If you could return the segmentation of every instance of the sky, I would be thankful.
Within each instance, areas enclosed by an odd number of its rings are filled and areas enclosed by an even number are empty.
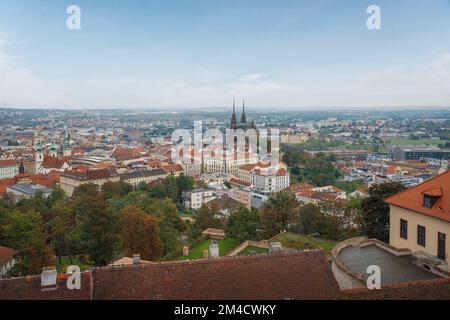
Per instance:
[[[128,1],[80,0],[0,0],[0,106],[30,108],[157,108],[230,107],[234,96],[239,102],[244,96],[249,109],[263,108],[402,107],[450,107],[450,0],[168,0]],[[368,30],[366,23],[368,17],[367,8],[374,4],[381,8],[381,30]],[[81,10],[81,30],[69,30],[65,24],[70,15],[66,11],[69,5],[77,5]]]

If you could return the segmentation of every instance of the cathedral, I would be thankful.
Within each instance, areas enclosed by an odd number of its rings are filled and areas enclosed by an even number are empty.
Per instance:
[[[231,122],[230,129],[236,130],[237,129],[242,129],[245,131],[249,129],[253,129],[257,130],[256,125],[254,121],[248,122],[247,119],[245,111],[245,101],[243,101],[243,111],[240,122],[237,121],[236,111],[235,100],[233,100],[233,113],[231,118]]]

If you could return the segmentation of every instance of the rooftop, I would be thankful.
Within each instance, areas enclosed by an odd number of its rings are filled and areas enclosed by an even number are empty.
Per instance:
[[[0,299],[96,299],[175,300],[257,300],[309,299],[316,300],[337,298],[339,291],[337,284],[331,272],[330,265],[322,251],[293,252],[237,257],[228,257],[205,260],[183,261],[147,264],[136,266],[119,266],[100,268],[82,274],[82,290],[66,290],[64,280],[58,282],[58,290],[41,292],[39,276],[6,280],[0,280]]]
[[[406,209],[434,217],[435,218],[450,222],[450,171],[448,171],[412,188],[387,198],[385,201],[389,204]],[[423,200],[425,194],[430,194],[439,198],[437,200],[430,208],[423,206]]]
[[[381,270],[381,285],[414,281],[436,279],[440,277],[429,272],[411,263],[411,256],[396,256],[374,245],[365,247],[349,246],[343,249],[339,253],[339,257],[344,265],[356,273],[364,275],[366,280],[368,275],[366,272],[368,266],[373,265],[379,266]]]

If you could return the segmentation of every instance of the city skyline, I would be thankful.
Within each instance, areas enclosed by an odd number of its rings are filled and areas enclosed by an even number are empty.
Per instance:
[[[10,107],[31,108],[94,109],[141,108],[160,109],[230,107],[233,97],[247,99],[250,112],[255,107],[266,109],[274,106],[286,109],[325,107],[333,109],[357,108],[450,107],[450,22],[448,18],[450,2],[442,0],[412,2],[406,1],[361,1],[356,4],[331,1],[286,1],[281,5],[272,1],[215,1],[169,2],[155,1],[143,4],[135,1],[125,4],[103,1],[90,2],[42,1],[30,3],[23,1],[0,1],[0,11],[4,16],[0,21],[0,104]],[[381,8],[382,30],[367,30],[367,7],[374,3]],[[77,4],[81,10],[81,30],[66,29],[67,6]]]

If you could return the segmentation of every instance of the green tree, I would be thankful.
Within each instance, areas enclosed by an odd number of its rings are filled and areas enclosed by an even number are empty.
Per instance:
[[[259,212],[255,210],[251,209],[251,210],[244,207],[239,208],[239,209],[232,211],[229,217],[227,225],[226,230],[227,235],[240,241],[251,240],[257,240],[258,236],[258,231],[260,228],[260,219]]]
[[[297,209],[300,205],[296,198],[295,194],[288,192],[279,192],[270,196],[264,205],[264,209],[265,215],[269,215],[273,219],[275,220],[275,224],[279,226],[282,230],[286,230],[288,225],[293,219],[297,213]]]
[[[73,254],[80,250],[80,229],[77,223],[76,215],[72,207],[61,201],[53,206],[51,210],[54,217],[50,223],[50,228],[51,232],[50,234],[52,243],[60,263],[62,262],[61,257],[68,255],[71,265],[73,262]]]
[[[377,184],[369,188],[369,197],[362,200],[361,206],[362,224],[363,232],[369,237],[378,239],[387,243],[389,242],[389,205],[383,201],[384,199],[405,190],[405,186],[401,183],[395,182],[387,182],[389,183]]]
[[[91,183],[87,183],[89,184],[83,184],[75,188],[72,195],[72,198],[74,198],[78,197],[82,195],[92,196],[96,196],[99,195],[99,189],[98,185]]]
[[[178,214],[176,206],[171,199],[167,198],[165,199],[155,199],[146,205],[145,212],[158,218],[160,223],[159,225],[160,229],[161,238],[163,246],[164,255],[168,255],[181,247],[181,243],[179,239],[181,232],[186,231],[186,226]]]
[[[217,202],[209,203],[203,205],[197,212],[195,217],[195,221],[193,227],[193,231],[192,235],[196,238],[200,236],[201,232],[209,228],[217,228],[221,229],[225,227],[225,218],[220,211]]]
[[[24,212],[16,210],[10,217],[9,222],[4,228],[4,232],[7,239],[8,244],[18,252],[20,259],[13,271],[13,275],[24,275],[37,274],[41,272],[43,267],[47,267],[52,266],[54,262],[51,248],[47,244],[45,231],[43,225],[43,221],[40,213],[33,211]]]
[[[120,232],[123,243],[123,248],[127,256],[139,253],[144,260],[153,260],[159,258],[163,253],[160,235],[159,222],[157,218],[146,214],[139,208],[131,206],[127,206],[121,211],[119,216]]]
[[[77,198],[74,207],[75,212],[80,219],[81,224],[80,228],[82,245],[90,257],[95,266],[104,266],[111,262],[111,261],[118,251],[120,247],[120,238],[117,217],[107,205],[105,201],[98,196],[88,196],[84,195]]]

